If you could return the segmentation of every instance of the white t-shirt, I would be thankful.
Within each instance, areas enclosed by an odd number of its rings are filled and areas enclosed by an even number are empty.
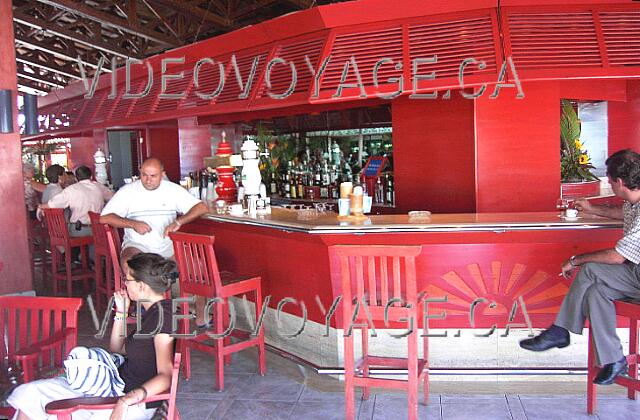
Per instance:
[[[185,214],[194,206],[201,202],[180,186],[169,181],[162,180],[160,186],[154,190],[146,190],[140,180],[122,187],[105,206],[101,214],[105,215],[113,213],[121,217],[145,222],[150,225],[151,231],[143,235],[138,234],[134,229],[124,229],[123,249],[132,246],[146,252],[151,252],[159,254],[166,258],[173,255],[172,243],[169,237],[164,237],[163,234],[166,227],[176,220],[177,213]]]

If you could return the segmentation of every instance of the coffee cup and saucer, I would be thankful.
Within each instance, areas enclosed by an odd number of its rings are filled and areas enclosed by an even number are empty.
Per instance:
[[[579,219],[580,218],[578,215],[578,210],[574,208],[569,208],[565,210],[564,214],[561,215],[561,218],[566,221],[574,221]]]

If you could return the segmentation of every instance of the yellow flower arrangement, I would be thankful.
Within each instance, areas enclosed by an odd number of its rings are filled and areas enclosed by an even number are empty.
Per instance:
[[[598,178],[590,171],[595,168],[590,162],[590,158],[585,148],[584,144],[580,141],[581,127],[580,121],[571,102],[567,100],[562,100],[562,108],[560,124],[561,130],[561,178],[562,182],[576,182],[597,180]]]

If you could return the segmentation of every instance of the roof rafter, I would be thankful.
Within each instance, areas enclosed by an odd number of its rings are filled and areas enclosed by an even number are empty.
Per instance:
[[[51,54],[59,58],[69,61],[77,62],[78,57],[80,54],[76,51],[75,58],[72,51],[62,49],[51,43],[47,43],[37,39],[27,37],[23,35],[15,34],[15,40],[16,44],[22,45],[30,49],[37,50],[42,52]],[[92,68],[98,68],[98,63],[81,57],[82,64]],[[111,70],[103,66],[103,70],[106,71],[111,72]]]
[[[79,80],[82,78],[79,72],[75,69],[69,66],[62,68],[55,63],[50,62],[30,56],[16,52],[16,59],[18,63],[23,63],[28,65],[32,67],[36,67],[41,68],[48,71],[57,73],[69,78]]]
[[[25,88],[36,91],[40,93],[45,94],[49,93],[52,89],[48,88],[50,87],[41,86],[28,80],[24,79],[19,75],[18,76],[17,85],[19,89],[21,88]]]
[[[102,12],[83,3],[80,3],[69,0],[37,0],[38,2],[58,8],[84,17],[92,20],[118,29],[125,32],[171,47],[176,47],[182,44],[178,38],[168,36],[159,32],[151,30],[139,25],[133,25],[126,20],[104,12]]]
[[[174,0],[152,0],[153,2],[168,6],[184,12],[187,12],[204,20],[215,24],[223,29],[229,28],[233,23],[227,18],[219,15],[210,10],[205,10],[197,6],[195,6],[185,2]]]
[[[103,51],[108,53],[127,58],[142,58],[128,50],[98,39],[94,39],[88,36],[66,29],[54,24],[41,19],[37,19],[31,16],[21,13],[14,13],[13,20],[20,23],[36,29],[40,29],[57,36],[77,42]]]

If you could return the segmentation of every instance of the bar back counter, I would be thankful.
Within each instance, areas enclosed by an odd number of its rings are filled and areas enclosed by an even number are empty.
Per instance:
[[[401,245],[422,245],[422,252],[417,259],[418,290],[425,292],[430,340],[430,363],[432,367],[469,369],[478,368],[557,368],[586,366],[586,336],[573,337],[575,344],[568,348],[537,354],[521,350],[517,342],[531,332],[530,328],[544,328],[552,323],[571,281],[559,276],[561,263],[572,255],[613,246],[622,234],[622,222],[591,216],[582,216],[574,220],[565,220],[556,213],[513,213],[435,214],[428,217],[410,217],[406,215],[388,215],[372,216],[357,222],[339,221],[334,213],[318,214],[312,211],[298,211],[274,208],[272,214],[256,218],[211,214],[182,228],[188,232],[215,235],[215,249],[220,268],[244,276],[261,275],[264,296],[270,296],[263,326],[268,344],[321,367],[342,366],[342,332],[340,304],[334,313],[330,308],[341,293],[339,282],[332,279],[327,246],[338,244]],[[406,329],[407,325],[394,323],[389,330],[377,330],[372,342],[373,353],[388,354],[407,349],[388,333]],[[236,315],[240,322],[247,322],[242,302],[236,302]],[[417,320],[417,327],[423,328],[424,318]]]

